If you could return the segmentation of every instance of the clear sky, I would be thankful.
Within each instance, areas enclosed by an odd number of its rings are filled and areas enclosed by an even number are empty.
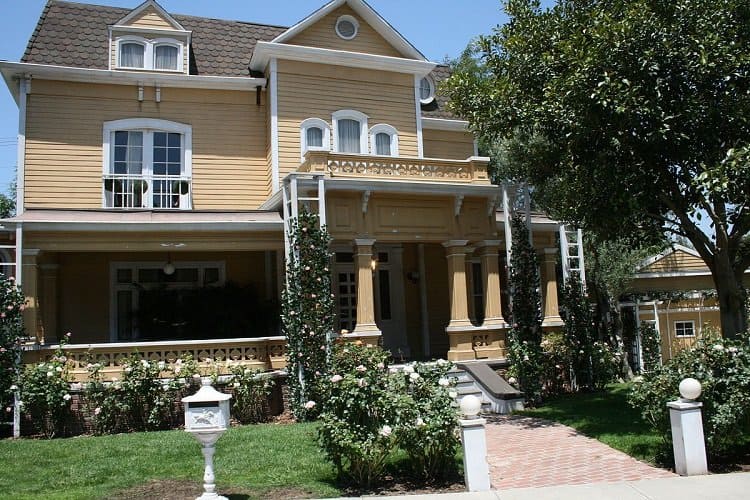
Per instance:
[[[494,27],[505,22],[507,18],[502,11],[500,0],[368,0],[369,4],[414,45],[431,60],[441,62],[446,57],[457,57],[470,39],[480,34],[490,33]],[[247,21],[286,26],[291,26],[324,4],[326,0],[161,0],[160,4],[169,12],[182,14]],[[47,0],[26,0],[18,1],[2,0],[3,4],[0,20],[0,60],[19,61],[25,47]],[[0,83],[0,141],[0,192],[6,191],[15,172],[17,124],[18,114],[16,105],[4,84]],[[132,8],[138,6],[142,0],[92,0],[84,2]]]

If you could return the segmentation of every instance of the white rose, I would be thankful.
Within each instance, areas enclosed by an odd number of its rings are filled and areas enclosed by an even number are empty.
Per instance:
[[[392,433],[392,429],[390,426],[386,425],[384,425],[381,429],[380,431],[380,435],[384,437],[389,437]]]

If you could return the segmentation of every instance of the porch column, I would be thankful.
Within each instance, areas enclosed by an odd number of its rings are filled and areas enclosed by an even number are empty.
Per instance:
[[[468,240],[453,240],[442,243],[446,250],[446,254],[449,277],[450,307],[450,322],[446,329],[449,339],[450,348],[448,354],[448,359],[452,361],[475,359],[472,335],[471,331],[475,329],[470,321],[468,313],[468,301],[466,273],[466,256]]]
[[[59,265],[55,264],[43,264],[39,266],[41,273],[41,293],[39,306],[41,317],[42,332],[44,339],[48,342],[54,342],[59,339],[59,335],[57,331],[58,287],[58,273]]]
[[[37,260],[40,253],[38,249],[23,250],[23,274],[22,289],[27,301],[23,314],[24,325],[26,333],[29,337],[35,337],[38,342],[43,344],[45,341],[43,333],[39,328],[38,289],[38,265]]]
[[[564,325],[559,313],[557,282],[556,265],[558,250],[555,248],[545,248],[543,252],[542,277],[543,281],[543,302],[544,312],[543,327],[558,327]]]
[[[484,309],[485,315],[484,326],[490,327],[494,326],[502,328],[507,326],[503,319],[501,307],[500,283],[499,268],[499,254],[500,240],[487,240],[478,245],[481,262],[485,300]]]
[[[375,322],[374,295],[373,289],[372,260],[374,239],[355,239],[355,261],[357,268],[357,319],[355,328],[353,334],[359,336],[380,336],[381,332]]]

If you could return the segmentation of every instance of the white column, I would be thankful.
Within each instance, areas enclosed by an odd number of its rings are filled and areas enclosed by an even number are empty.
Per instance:
[[[484,491],[489,491],[491,487],[487,454],[485,426],[486,420],[478,417],[481,407],[481,401],[476,396],[468,395],[461,400],[460,407],[465,418],[459,420],[460,424],[463,449],[464,477],[467,490],[471,492]]]
[[[701,389],[700,383],[696,379],[686,378],[680,384],[679,389],[682,396],[680,400],[666,403],[669,409],[675,461],[675,471],[682,476],[704,475],[708,473],[701,411],[702,403],[693,400],[700,395]]]

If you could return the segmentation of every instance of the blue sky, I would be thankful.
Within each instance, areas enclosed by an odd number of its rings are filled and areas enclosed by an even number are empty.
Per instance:
[[[502,12],[500,0],[367,0],[370,4],[404,36],[431,60],[441,61],[446,57],[456,57],[463,49],[469,40],[477,35],[489,33],[496,26],[505,22],[507,18]],[[232,19],[286,26],[291,26],[325,3],[325,0],[287,0],[279,1],[237,0],[161,0],[160,4],[169,12],[219,18]],[[0,21],[0,60],[18,61],[47,0],[24,0],[5,3]],[[16,163],[17,107],[6,87],[0,90],[0,191],[7,191]],[[140,0],[100,0],[85,2],[131,8],[141,4]]]

